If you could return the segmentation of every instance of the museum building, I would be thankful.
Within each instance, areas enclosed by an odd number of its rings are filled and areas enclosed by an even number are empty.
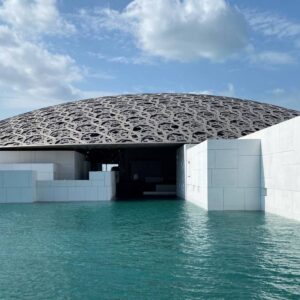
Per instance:
[[[190,201],[208,210],[264,210],[300,221],[300,112],[264,103],[233,98],[207,95],[165,93],[110,96],[71,102],[40,109],[0,121],[0,203],[69,201],[103,201],[107,200],[180,198]]]

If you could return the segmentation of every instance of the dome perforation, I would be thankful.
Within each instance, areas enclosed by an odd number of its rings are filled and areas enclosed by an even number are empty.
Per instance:
[[[143,94],[139,95],[131,95],[111,96],[66,103],[30,112],[4,120],[0,122],[0,148],[23,146],[72,145],[89,144],[123,144],[146,143],[199,143],[209,138],[237,138],[300,115],[300,112],[272,105],[251,101],[217,96],[186,94]]]

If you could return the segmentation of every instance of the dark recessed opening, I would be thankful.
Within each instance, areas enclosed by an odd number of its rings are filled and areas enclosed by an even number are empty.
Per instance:
[[[111,166],[113,171],[116,171],[117,176],[116,190],[117,200],[128,199],[142,199],[159,197],[160,198],[176,198],[176,153],[177,147],[154,147],[148,148],[144,147],[136,148],[132,148],[110,149],[94,149],[87,152],[87,160],[90,162],[92,171],[109,171]]]

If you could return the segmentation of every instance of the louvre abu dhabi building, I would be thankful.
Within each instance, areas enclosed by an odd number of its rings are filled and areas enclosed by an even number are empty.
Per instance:
[[[182,198],[208,210],[265,210],[291,218],[300,220],[300,112],[268,104],[225,97],[188,94],[141,94],[104,97],[66,103],[33,111],[0,121],[0,203],[67,201],[100,201],[129,199],[166,198]]]

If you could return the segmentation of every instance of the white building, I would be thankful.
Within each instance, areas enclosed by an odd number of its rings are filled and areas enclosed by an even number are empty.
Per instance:
[[[7,203],[58,201],[97,201],[138,197],[172,197],[177,196],[192,202],[208,210],[263,210],[300,221],[300,121],[299,112],[256,102],[216,96],[183,94],[146,94],[99,98],[68,103],[23,114],[0,122],[0,203]]]

